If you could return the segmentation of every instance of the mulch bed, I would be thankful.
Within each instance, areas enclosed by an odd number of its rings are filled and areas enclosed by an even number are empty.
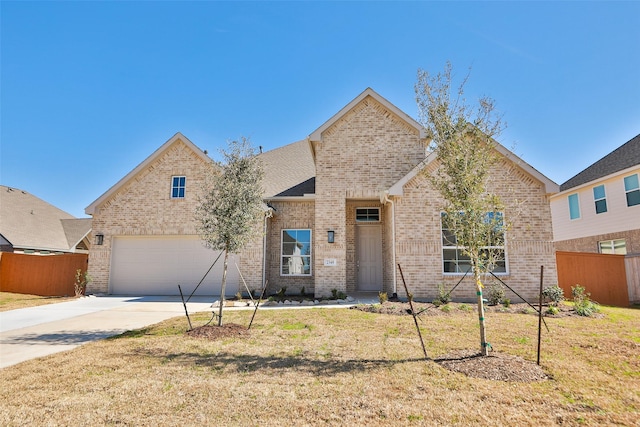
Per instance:
[[[550,379],[540,366],[533,362],[525,360],[520,357],[502,353],[494,352],[490,352],[488,356],[482,356],[477,351],[467,350],[461,350],[441,357],[434,360],[439,365],[449,370],[461,373],[470,377],[499,381],[522,382],[531,382],[542,381]]]
[[[477,305],[473,303],[452,303],[446,304],[447,308],[443,309],[444,306],[435,306],[434,304],[422,302],[413,302],[414,310],[421,316],[443,316],[464,315],[469,312],[477,312]],[[409,302],[393,301],[387,301],[381,304],[362,304],[350,308],[373,313],[393,315],[412,315]],[[515,303],[506,307],[502,305],[492,305],[485,304],[485,313],[515,313],[537,315],[537,304],[535,309],[525,303]],[[559,304],[557,314],[552,315],[545,312],[547,307],[543,305],[543,313],[545,317],[555,317],[578,316],[571,305]],[[600,317],[602,314],[597,314],[593,317]]]

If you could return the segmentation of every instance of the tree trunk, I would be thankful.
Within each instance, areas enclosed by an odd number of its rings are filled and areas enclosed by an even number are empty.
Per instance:
[[[482,291],[483,287],[480,277],[480,272],[478,267],[474,265],[473,268],[474,272],[474,276],[476,283],[477,296],[478,312],[480,335],[480,342],[481,346],[480,351],[483,356],[488,356],[488,348],[486,340],[485,319],[484,320],[485,313],[484,308],[483,295]]]
[[[226,281],[228,265],[228,251],[229,250],[225,249],[225,254],[222,280],[220,302],[218,320],[218,326],[222,326],[223,309],[225,302],[225,297]]]

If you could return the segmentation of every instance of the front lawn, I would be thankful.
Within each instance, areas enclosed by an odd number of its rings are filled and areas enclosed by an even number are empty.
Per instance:
[[[36,295],[14,293],[8,292],[0,292],[0,312],[5,311],[42,305],[63,302],[75,299],[75,297],[40,296]]]
[[[137,426],[244,425],[510,425],[637,425],[640,411],[640,310],[603,307],[601,318],[563,317],[545,319],[551,331],[543,333],[541,366],[549,379],[527,382],[501,381],[473,378],[447,369],[433,360],[424,359],[412,317],[379,314],[347,309],[259,310],[250,333],[236,333],[217,339],[185,336],[186,318],[178,317],[143,330],[134,331],[72,350],[0,370],[0,425],[133,425]],[[421,318],[420,325],[430,359],[464,350],[478,350],[477,313],[463,310],[459,313]],[[536,360],[537,318],[526,313],[487,313],[487,336],[497,354],[517,356],[530,362]],[[225,311],[225,322],[247,326],[252,313],[248,311]],[[204,324],[208,319],[202,314],[194,317],[194,326]]]

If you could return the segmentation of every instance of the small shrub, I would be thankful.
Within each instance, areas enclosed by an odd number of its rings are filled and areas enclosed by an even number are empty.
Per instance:
[[[243,299],[242,292],[239,291],[235,294],[236,300],[241,301]]]
[[[577,286],[572,286],[572,296],[574,304],[574,309],[578,315],[582,316],[589,317],[598,312],[600,309],[598,304],[590,299],[590,293],[586,292],[585,288],[579,285],[575,285]]]
[[[468,304],[462,303],[464,304],[460,304],[458,307],[459,310],[467,312],[471,311],[472,309]]]
[[[499,304],[503,301],[505,296],[505,292],[504,288],[501,284],[493,283],[489,288],[487,297],[489,305],[493,305],[494,306]]]
[[[504,307],[507,308],[509,308],[511,303],[511,300],[508,298],[504,298],[502,302]]]
[[[451,310],[451,306],[447,304],[440,307],[440,310],[446,313],[449,313]]]
[[[438,296],[431,302],[436,306],[445,305],[451,302],[450,293],[445,286],[445,284],[439,284],[438,287]]]
[[[304,297],[306,295],[305,288],[304,286],[303,286],[300,291],[300,295]]]
[[[558,307],[554,305],[550,305],[545,312],[546,314],[551,315],[556,315],[560,312],[559,311]]]
[[[549,286],[543,289],[543,296],[551,301],[552,305],[557,306],[560,302],[564,300],[564,294],[563,289],[556,285],[552,286]]]
[[[379,300],[380,304],[382,304],[387,301],[388,301],[388,296],[386,292],[379,292],[378,295]]]
[[[74,290],[76,296],[81,296],[85,294],[86,286],[92,281],[91,277],[86,270],[83,274],[81,269],[77,269],[75,275]]]
[[[284,298],[287,288],[288,287],[284,286],[280,288],[277,293],[277,297],[281,298],[280,299]]]
[[[337,295],[338,293],[337,288],[336,290],[335,288],[331,290],[332,296],[333,299],[337,299]]]

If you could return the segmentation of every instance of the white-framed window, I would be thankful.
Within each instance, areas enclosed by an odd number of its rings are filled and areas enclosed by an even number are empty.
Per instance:
[[[312,248],[311,244],[312,232],[310,229],[283,229],[281,234],[282,238],[281,243],[281,275],[286,276],[311,276],[311,254]]]
[[[356,222],[380,222],[380,208],[356,208]]]
[[[446,227],[445,213],[441,213],[442,244],[443,274],[459,274],[467,272],[471,269],[471,261],[469,256],[465,252],[463,247],[458,245],[457,239],[454,232]],[[495,213],[491,212],[487,214],[487,220],[495,224],[494,230],[489,238],[489,245],[483,247],[482,252],[483,258],[490,263],[490,271],[496,274],[507,274],[506,264],[505,235],[503,220],[503,214],[499,212]]]
[[[568,200],[570,217],[571,220],[578,219],[580,218],[580,211],[578,194],[576,193],[568,196]]]
[[[184,176],[173,176],[172,179],[171,198],[185,198],[186,177]]]
[[[605,185],[600,185],[593,188],[593,192],[595,207],[596,214],[598,214],[607,212],[607,206],[605,189]]]
[[[624,178],[624,183],[627,205],[629,207],[637,205],[640,205],[640,184],[638,174],[634,174]]]
[[[605,254],[619,254],[626,255],[627,251],[626,250],[626,243],[625,239],[615,239],[611,240],[607,240],[598,242],[598,248],[600,253]]]

